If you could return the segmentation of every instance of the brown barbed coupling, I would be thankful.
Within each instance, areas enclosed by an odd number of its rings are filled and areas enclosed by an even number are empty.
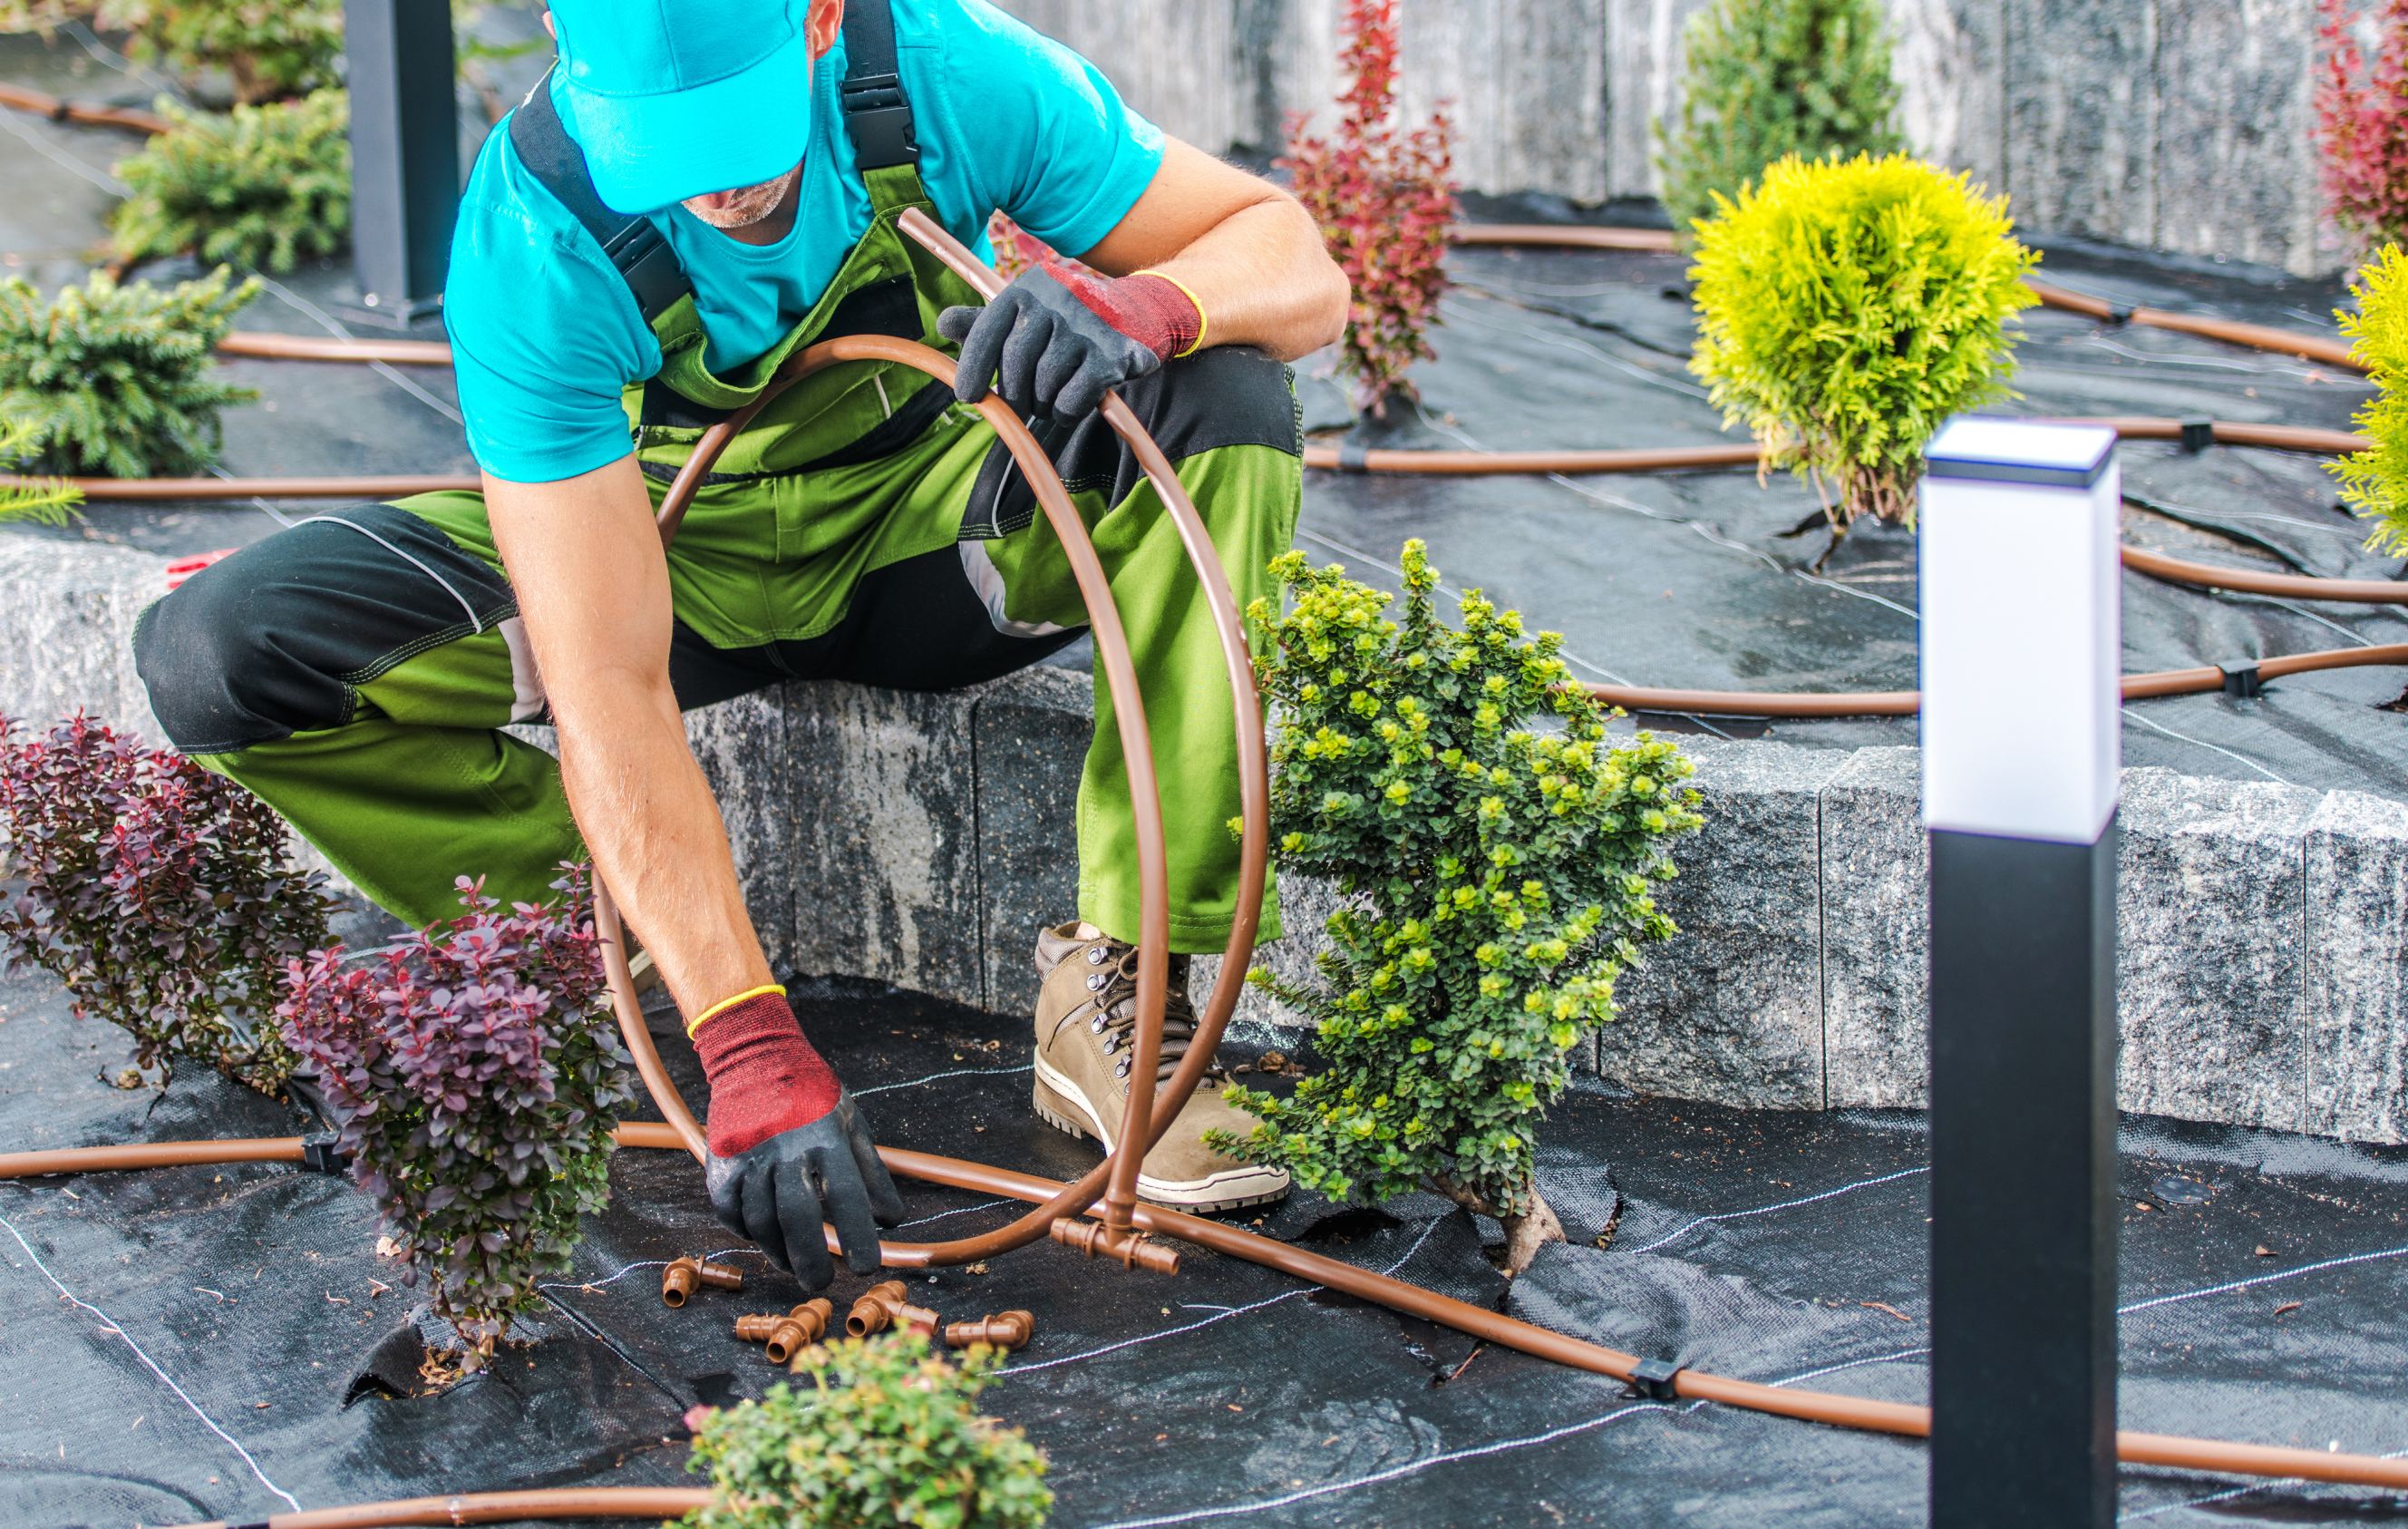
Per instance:
[[[988,1316],[982,1320],[949,1323],[943,1332],[948,1348],[962,1349],[977,1344],[984,1344],[1008,1351],[1020,1349],[1033,1335],[1034,1320],[1032,1312],[1016,1309]]]
[[[1121,1262],[1125,1268],[1141,1268],[1171,1276],[1179,1271],[1180,1256],[1177,1248],[1131,1229],[1115,1229],[1098,1222],[1077,1218],[1060,1218],[1052,1222],[1051,1234],[1054,1241],[1077,1249],[1089,1258],[1108,1258]]]
[[[767,1360],[781,1364],[801,1349],[821,1340],[834,1319],[833,1304],[823,1297],[794,1306],[789,1312],[744,1316],[737,1319],[733,1334],[741,1340],[765,1344]]]
[[[909,1304],[907,1290],[900,1280],[887,1280],[870,1288],[853,1303],[846,1318],[846,1332],[855,1338],[867,1336],[896,1325],[934,1337],[942,1321],[936,1312]]]
[[[662,1272],[661,1291],[664,1304],[672,1308],[682,1307],[698,1285],[738,1291],[744,1288],[744,1277],[738,1269],[690,1257],[681,1257],[670,1262]]]

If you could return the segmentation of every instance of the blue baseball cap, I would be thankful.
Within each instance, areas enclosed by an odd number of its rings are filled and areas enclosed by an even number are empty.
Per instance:
[[[810,0],[551,0],[557,39],[561,108],[584,154],[602,202],[624,214],[650,212],[699,195],[752,185],[781,175],[801,161],[810,132],[810,49],[804,23]]]

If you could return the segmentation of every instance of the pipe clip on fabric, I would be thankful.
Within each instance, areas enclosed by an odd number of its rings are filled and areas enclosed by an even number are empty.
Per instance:
[[[1338,449],[1338,468],[1343,472],[1361,473],[1369,471],[1369,447],[1360,440],[1349,439],[1341,441]]]
[[[2251,659],[2227,663],[2219,663],[2215,666],[2222,676],[2224,695],[2235,699],[2255,699],[2262,694],[2263,677],[2258,659]]]
[[[1630,1399],[1668,1403],[1680,1398],[1677,1378],[1685,1367],[1673,1361],[1659,1359],[1641,1359],[1632,1368],[1625,1393]]]
[[[338,1176],[347,1171],[350,1161],[348,1155],[339,1149],[337,1133],[329,1132],[304,1136],[301,1146],[301,1164],[307,1171],[331,1176]]]
[[[2204,452],[2215,443],[2215,427],[2214,420],[2199,418],[2182,420],[2180,426],[2180,446],[2186,453],[2195,454]]]
[[[2114,326],[2125,326],[2131,323],[2138,310],[2136,305],[2119,304],[2110,301],[2105,315],[2106,322]]]

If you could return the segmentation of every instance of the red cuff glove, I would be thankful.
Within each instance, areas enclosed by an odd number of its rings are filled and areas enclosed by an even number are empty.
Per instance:
[[[712,1089],[708,1125],[710,1150],[719,1157],[735,1158],[773,1136],[821,1120],[835,1108],[842,1089],[832,1070],[804,1037],[787,999],[781,992],[766,991],[749,997],[704,1020],[693,1032],[694,1045]]]

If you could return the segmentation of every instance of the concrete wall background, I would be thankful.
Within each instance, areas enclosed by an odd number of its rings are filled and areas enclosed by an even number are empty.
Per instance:
[[[2312,275],[2340,267],[2343,251],[2320,223],[2311,125],[2315,0],[1889,0],[1905,130],[1917,150],[2011,194],[2018,220],[2035,232],[2087,235],[2189,253],[2260,262]],[[1675,110],[1684,26],[1710,0],[1404,0],[1405,106],[1416,116],[1447,99],[1459,124],[1457,165],[1465,186],[1484,192],[1546,191],[1584,202],[1656,193],[1652,124]],[[1319,108],[1333,96],[1338,0],[998,0],[1008,9],[1087,53],[1144,110],[1169,130],[1211,150],[1277,145],[1283,112]]]

